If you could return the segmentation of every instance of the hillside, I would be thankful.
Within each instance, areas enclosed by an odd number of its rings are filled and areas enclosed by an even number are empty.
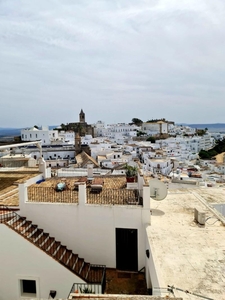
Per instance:
[[[0,137],[13,136],[19,136],[20,134],[21,128],[0,128]]]

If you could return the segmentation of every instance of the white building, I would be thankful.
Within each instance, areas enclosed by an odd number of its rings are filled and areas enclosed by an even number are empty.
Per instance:
[[[22,129],[21,132],[21,140],[24,141],[36,141],[41,140],[43,145],[58,144],[74,144],[74,140],[75,136],[74,137],[74,132],[70,131],[66,132],[64,131],[58,132],[58,130],[51,130],[50,131],[48,127],[41,127],[41,129],[35,128],[37,127],[31,127],[33,128],[26,129]]]
[[[168,124],[167,122],[159,121],[157,122],[144,122],[141,127],[141,130],[147,134],[148,135],[166,134],[168,133]]]
[[[158,140],[157,139],[156,144],[158,144],[162,147],[167,147],[170,149],[181,149],[184,151],[190,151],[190,153],[195,153],[193,154],[199,153],[200,150],[208,150],[212,148],[215,144],[215,140],[209,135],[203,135],[205,136],[201,136],[185,137],[181,136],[174,138],[169,138],[162,140]]]
[[[46,144],[47,145],[51,144],[51,142],[56,141],[58,138],[58,131],[56,130],[49,130],[49,128],[47,127],[43,127],[40,129],[39,129],[35,127],[31,127],[33,128],[25,129],[21,130],[21,140],[24,141],[36,141],[41,140],[44,145]]]
[[[75,135],[74,131],[59,131],[58,134],[58,139],[57,143],[59,141],[63,144],[67,144],[74,145],[75,139]]]
[[[196,131],[196,129],[189,126],[183,125],[169,124],[168,127],[168,132],[171,136],[184,135],[188,135],[192,136],[195,135]]]
[[[123,123],[114,124],[110,124],[106,126],[105,125],[103,122],[99,121],[97,123],[93,125],[94,129],[94,136],[97,137],[106,137],[111,139],[116,142],[119,141],[119,143],[123,143],[124,139],[130,139],[137,136],[137,130],[141,130],[139,129],[141,128],[135,125],[131,125]]]
[[[140,176],[135,190],[124,189],[124,176],[119,176],[102,177],[104,184],[102,192],[98,194],[92,194],[83,181],[78,186],[78,190],[74,190],[73,185],[74,179],[67,178],[65,183],[69,186],[65,191],[57,193],[46,181],[41,182],[43,177],[39,175],[19,185],[20,210],[18,216],[15,212],[9,211],[0,218],[0,239],[4,246],[0,247],[0,261],[1,267],[0,280],[1,300],[41,298],[48,298],[50,291],[55,290],[59,298],[67,298],[73,283],[78,284],[78,290],[81,283],[91,286],[92,290],[101,292],[103,276],[105,265],[110,268],[117,268],[121,270],[138,271],[144,267],[146,258],[145,251],[146,226],[150,224],[149,187],[144,185],[143,178]],[[98,282],[92,282],[96,276],[97,269],[101,269]],[[11,265],[4,257],[10,257]],[[7,220],[7,226],[2,222]],[[33,185],[36,181],[40,184]],[[75,181],[79,182],[79,176]],[[96,176],[97,181],[101,180]]]
[[[173,165],[170,159],[168,158],[146,158],[145,161],[146,170],[151,172],[154,174],[161,174],[165,176],[168,176],[173,168]]]

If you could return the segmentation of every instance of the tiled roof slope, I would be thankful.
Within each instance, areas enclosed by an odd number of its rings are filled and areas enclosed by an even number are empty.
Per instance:
[[[99,165],[95,159],[94,159],[85,152],[83,150],[82,153],[78,154],[76,157],[77,163],[82,167],[84,167],[89,163],[93,164],[95,168],[96,167],[99,168]]]

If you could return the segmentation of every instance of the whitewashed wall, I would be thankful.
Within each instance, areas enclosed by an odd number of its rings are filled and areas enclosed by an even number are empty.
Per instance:
[[[115,242],[116,238],[115,233],[115,228],[125,228],[138,229],[138,269],[144,268],[145,262],[145,226],[150,223],[150,209],[148,203],[150,200],[149,188],[146,189],[145,203],[145,207],[126,205],[121,206],[117,205],[88,205],[84,203],[86,195],[85,186],[79,186],[80,191],[79,193],[80,201],[79,205],[75,204],[45,203],[23,202],[26,200],[26,189],[24,192],[24,183],[19,186],[21,216],[25,216],[54,237],[87,261],[94,264],[104,264],[111,268],[116,268],[116,246]]]
[[[161,296],[160,290],[156,288],[161,287],[166,287],[163,280],[159,270],[160,270],[157,260],[155,258],[154,249],[151,245],[150,243],[151,239],[151,233],[150,226],[146,226],[146,250],[149,250],[149,257],[148,259],[146,255],[145,266],[147,288],[152,288],[153,295],[160,296]]]
[[[83,281],[41,250],[2,223],[0,225],[0,300],[15,300],[20,299],[21,294],[19,285],[20,279],[24,279],[37,280],[38,284],[37,289],[37,295],[40,298],[48,299],[50,290],[57,290],[57,298],[67,298],[73,283],[82,283]]]

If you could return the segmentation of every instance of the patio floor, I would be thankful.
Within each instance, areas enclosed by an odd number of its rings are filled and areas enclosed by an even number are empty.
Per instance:
[[[119,271],[115,269],[108,269],[107,267],[106,274],[106,286],[105,293],[108,294],[123,294],[144,295],[148,295],[146,283],[145,278],[145,274],[143,273],[129,272]]]

